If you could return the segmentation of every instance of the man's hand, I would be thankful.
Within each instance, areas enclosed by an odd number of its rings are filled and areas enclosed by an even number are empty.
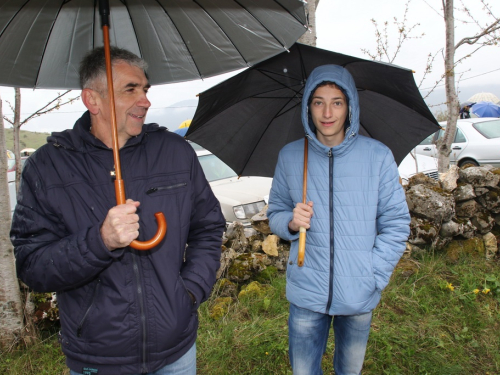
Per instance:
[[[311,228],[310,227],[310,221],[313,214],[313,203],[314,202],[310,201],[306,204],[302,203],[297,203],[295,208],[293,210],[293,219],[288,223],[289,229],[293,232],[297,232],[301,226],[307,229]]]
[[[127,199],[126,203],[114,207],[109,210],[100,230],[101,236],[106,247],[111,251],[128,246],[132,241],[138,237],[139,233],[139,216],[135,213],[140,204],[140,202]]]

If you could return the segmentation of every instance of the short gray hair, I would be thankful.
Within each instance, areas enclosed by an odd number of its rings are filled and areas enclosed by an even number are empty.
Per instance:
[[[105,85],[106,81],[106,68],[104,47],[98,47],[88,53],[81,61],[79,71],[80,85],[81,89],[89,88],[97,91],[105,95],[107,92],[100,92]],[[144,60],[133,53],[127,50],[116,47],[110,47],[110,53],[112,65],[120,62],[124,62],[128,64],[139,68],[146,73],[147,64]]]

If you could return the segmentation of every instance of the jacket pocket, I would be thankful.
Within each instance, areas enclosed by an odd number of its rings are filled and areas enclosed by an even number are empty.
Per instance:
[[[198,305],[197,301],[193,301],[190,292],[187,288],[181,276],[179,275],[180,282],[188,298],[189,305],[191,309],[191,311],[196,311],[198,307]],[[193,296],[194,298],[194,295]]]
[[[146,192],[147,195],[153,196],[169,194],[174,194],[178,193],[184,189],[184,191],[187,187],[187,182],[173,182],[175,183],[169,182],[163,183],[159,182],[148,188]]]
[[[77,337],[81,337],[82,335],[82,330],[84,325],[88,318],[91,311],[94,306],[98,292],[98,290],[100,287],[100,280],[99,278],[96,282],[89,304],[86,307],[83,316],[78,324],[76,332]]]

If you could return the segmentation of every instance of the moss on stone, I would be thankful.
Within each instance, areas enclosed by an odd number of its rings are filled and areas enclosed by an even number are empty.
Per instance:
[[[481,238],[477,237],[473,237],[465,240],[453,240],[445,247],[445,251],[448,258],[452,261],[456,262],[461,258],[466,255],[475,256],[485,256],[485,251],[484,242]]]
[[[278,272],[278,269],[274,266],[269,266],[267,267],[256,275],[255,280],[261,283],[266,283],[270,281],[277,276]]]
[[[231,297],[219,297],[214,300],[214,304],[212,306],[209,310],[209,315],[212,319],[217,320],[221,319],[224,315],[226,315],[232,302],[233,301]]]

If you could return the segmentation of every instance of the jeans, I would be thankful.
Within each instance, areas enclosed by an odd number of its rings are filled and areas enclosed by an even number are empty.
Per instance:
[[[157,371],[148,373],[147,375],[196,375],[196,343],[184,355],[175,362],[171,364],[165,366]],[[75,372],[70,369],[70,375],[83,375],[83,374]]]
[[[294,375],[322,375],[321,363],[322,357],[326,350],[329,331],[332,320],[332,316],[315,312],[290,304],[289,327],[289,356]],[[334,368],[336,375],[359,375],[361,372],[371,325],[372,312],[349,316],[333,316],[333,323],[335,341]]]

